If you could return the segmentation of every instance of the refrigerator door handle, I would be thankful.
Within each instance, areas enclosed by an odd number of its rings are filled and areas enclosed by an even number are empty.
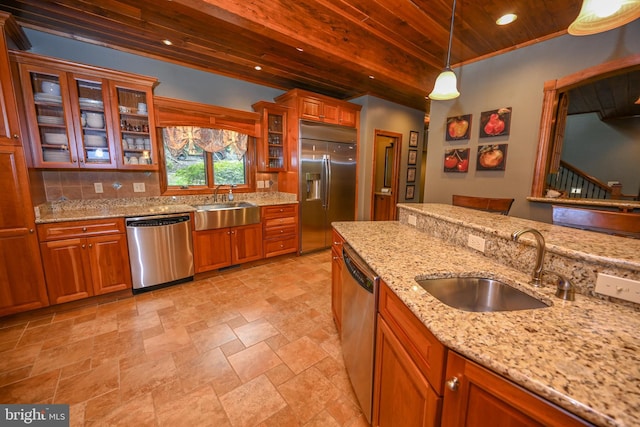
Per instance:
[[[323,191],[323,198],[322,203],[325,210],[329,209],[330,194],[331,182],[331,159],[330,155],[326,154],[323,157],[323,170],[322,168],[323,175],[322,179]]]

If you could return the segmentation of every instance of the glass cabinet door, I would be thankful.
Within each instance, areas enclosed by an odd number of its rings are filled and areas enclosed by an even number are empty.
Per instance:
[[[284,143],[283,122],[284,116],[281,114],[268,113],[267,122],[267,138],[268,160],[268,168],[274,170],[284,170],[285,167],[284,162],[285,158],[284,151]]]
[[[80,167],[93,168],[102,168],[115,166],[116,162],[113,147],[113,137],[109,131],[111,127],[109,112],[107,106],[108,92],[102,79],[85,78],[77,76],[72,76],[73,85],[71,89],[72,99],[75,104],[73,109],[77,108],[76,117],[75,133],[76,147]]]
[[[157,167],[157,160],[155,156],[153,130],[153,119],[149,112],[152,107],[148,102],[150,93],[143,89],[138,90],[117,85],[115,89],[119,122],[119,126],[113,126],[119,128],[120,135],[118,139],[121,149],[121,167],[135,169],[153,169]]]
[[[66,90],[65,73],[55,74],[49,72],[27,71],[30,92],[24,95],[32,97],[34,109],[27,112],[32,118],[32,122],[38,124],[29,128],[34,145],[35,162],[43,166],[52,166],[67,167],[76,160],[72,149],[74,134],[69,132],[71,117],[68,101],[64,102],[62,95]]]

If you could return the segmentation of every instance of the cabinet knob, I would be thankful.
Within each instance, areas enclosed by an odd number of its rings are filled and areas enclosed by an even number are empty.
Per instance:
[[[13,138],[17,140],[18,138],[19,140],[19,135],[16,133],[15,132],[12,136]]]
[[[29,229],[29,233],[34,233],[34,229]]]
[[[83,232],[86,232],[87,230],[86,226],[85,228],[84,226],[82,229]]]
[[[85,246],[87,245],[83,244],[81,246],[83,249],[87,247]]]
[[[89,248],[92,248],[93,246],[93,244],[89,244]]]
[[[456,377],[454,377],[446,381],[446,385],[449,390],[453,391],[457,391],[459,387],[460,383],[459,379]]]

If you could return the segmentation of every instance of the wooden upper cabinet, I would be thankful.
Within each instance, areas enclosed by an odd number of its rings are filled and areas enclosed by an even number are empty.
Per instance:
[[[322,95],[298,89],[294,89],[276,98],[276,103],[282,103],[289,105],[293,102],[298,112],[298,118],[302,119],[315,121],[352,127],[359,127],[359,114],[361,106]]]
[[[0,12],[0,145],[21,145],[18,112],[16,101],[16,95],[14,91],[11,75],[10,64],[8,54],[8,46],[12,44],[16,45],[20,48],[25,49],[29,48],[30,44],[24,33],[12,16],[4,12]]]
[[[64,168],[131,169],[154,170],[158,168],[153,116],[149,109],[153,106],[152,90],[157,81],[152,78],[114,71],[21,52],[12,52],[10,56],[18,65],[25,112],[28,123],[34,166],[38,168]]]
[[[271,103],[261,101],[253,105],[253,109],[261,114],[261,131],[257,146],[257,164],[259,172],[278,172],[287,170],[289,163],[289,145],[287,129],[288,112],[288,108]]]

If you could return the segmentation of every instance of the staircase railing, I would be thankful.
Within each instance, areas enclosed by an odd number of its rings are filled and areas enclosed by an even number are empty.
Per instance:
[[[609,199],[624,199],[637,200],[637,196],[621,194],[622,185],[618,184],[609,186],[596,178],[589,175],[583,171],[560,159],[560,166],[557,173],[549,176],[547,182],[548,187],[555,190],[563,193],[563,197],[570,198]]]

